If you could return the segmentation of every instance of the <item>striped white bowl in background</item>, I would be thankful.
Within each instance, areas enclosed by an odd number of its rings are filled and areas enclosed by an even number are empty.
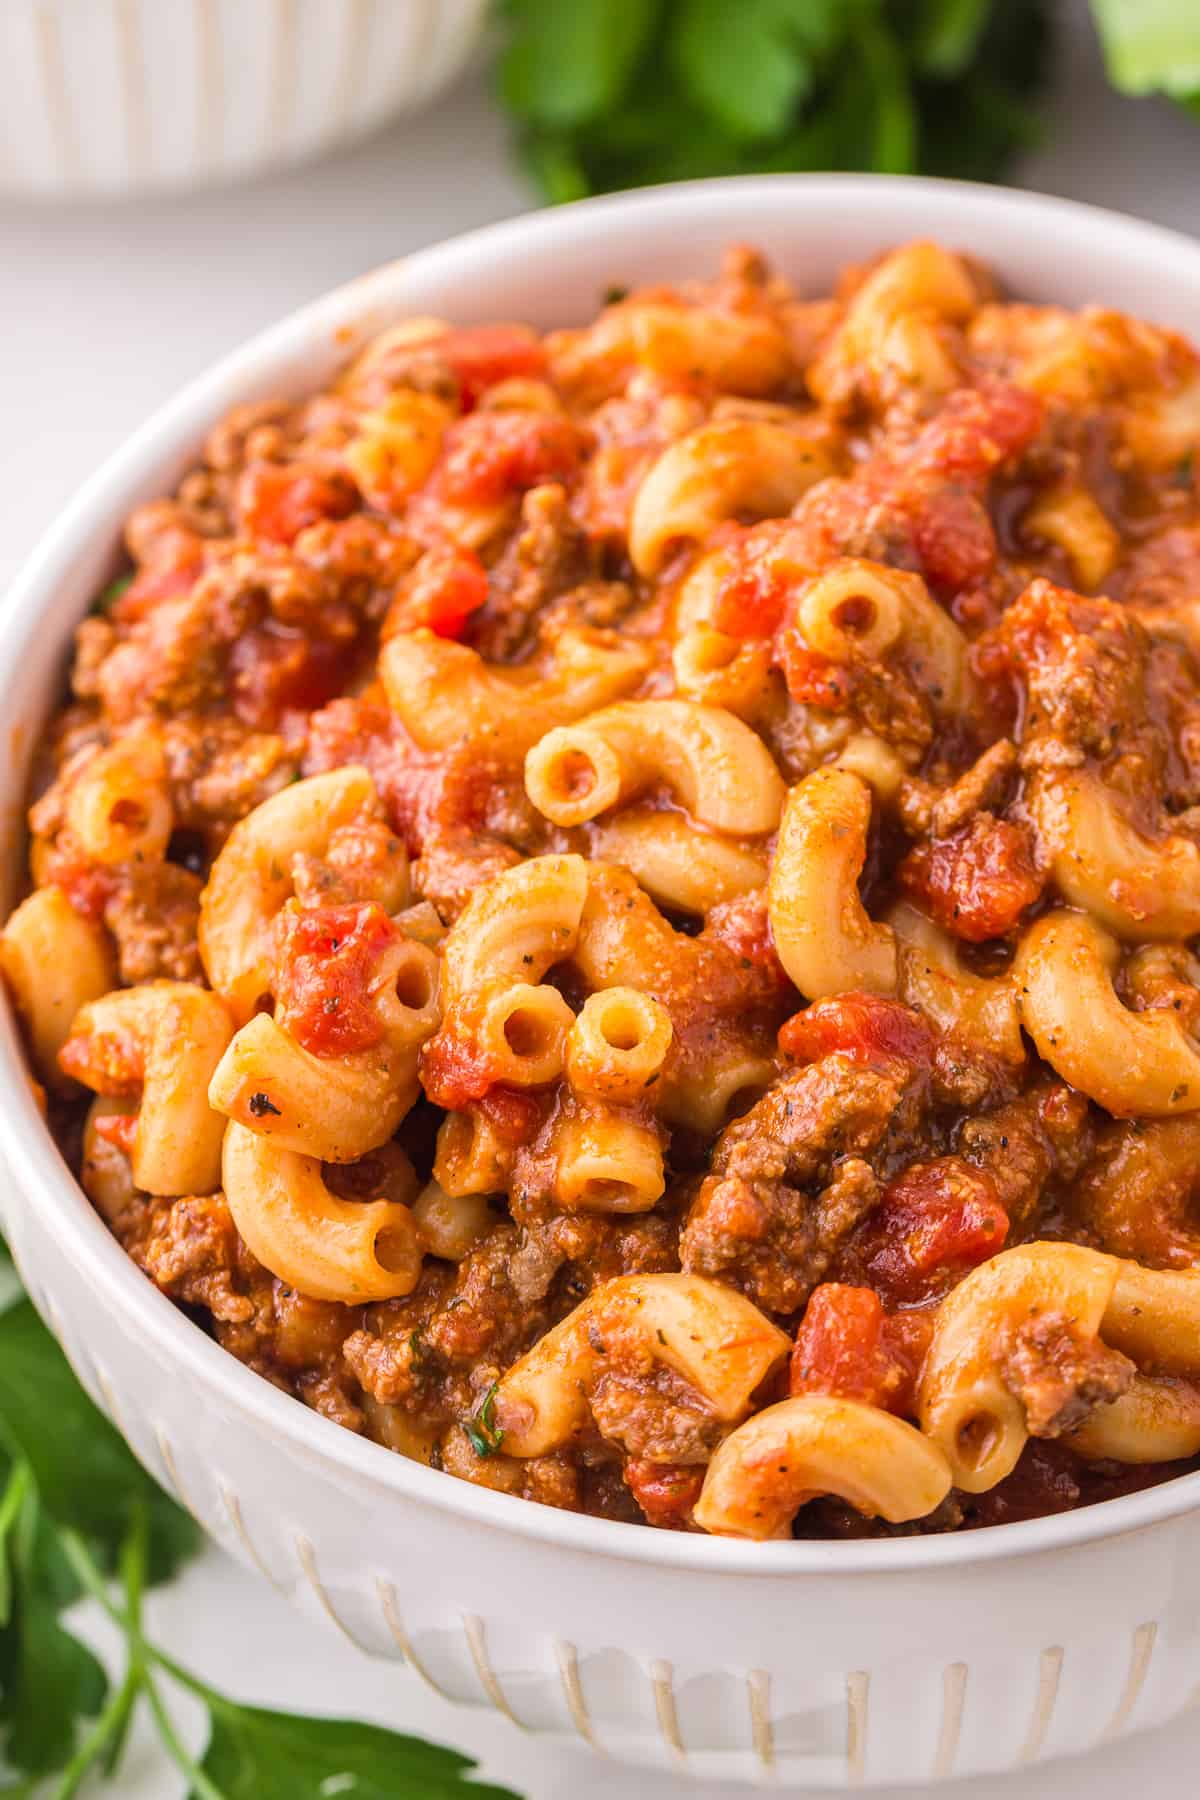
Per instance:
[[[431,98],[459,72],[481,34],[487,0],[4,0],[0,7],[0,192],[59,199],[125,195],[157,187],[188,187],[241,178],[330,149]]]

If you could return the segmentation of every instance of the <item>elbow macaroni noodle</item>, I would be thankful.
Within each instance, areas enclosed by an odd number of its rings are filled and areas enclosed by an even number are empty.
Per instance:
[[[1010,974],[986,979],[965,966],[954,940],[911,904],[899,901],[885,916],[899,947],[899,991],[904,1000],[949,1038],[956,1035],[983,1047],[1004,1062],[1018,1068],[1024,1059],[1017,986]]]
[[[103,865],[132,859],[154,861],[164,858],[174,823],[163,747],[150,734],[130,735],[98,753],[86,766],[72,788],[67,803],[67,822],[85,857]]]
[[[593,826],[590,847],[599,859],[624,866],[657,904],[684,913],[703,916],[721,902],[761,890],[767,876],[768,858],[764,849],[737,842],[697,825],[677,813],[631,808]]]
[[[1053,879],[1065,902],[1089,912],[1125,941],[1180,940],[1200,932],[1200,846],[1190,838],[1171,833],[1158,842],[1149,841],[1124,817],[1118,801],[1094,774],[1069,772],[1034,779],[1030,800],[1043,840],[1051,850]]]
[[[433,751],[468,740],[489,751],[519,754],[530,748],[552,723],[565,723],[590,713],[634,688],[645,674],[648,658],[639,645],[576,632],[559,637],[543,673],[523,667],[512,670],[490,668],[475,651],[426,631],[395,635],[381,650],[380,672],[390,705],[418,745]]]
[[[1081,589],[1089,591],[1099,588],[1116,563],[1120,547],[1119,535],[1092,495],[1083,487],[1065,487],[1040,495],[1022,519],[1023,532],[1057,545],[1065,552],[1075,584]]]
[[[931,1349],[924,1363],[918,1400],[921,1429],[941,1448],[949,1463],[956,1487],[975,1494],[991,1488],[1014,1468],[1028,1436],[1024,1408],[1006,1379],[1002,1363],[1005,1335],[1044,1316],[1062,1316],[1084,1339],[1098,1339],[1117,1277],[1116,1260],[1072,1244],[1036,1243],[1004,1251],[981,1265],[952,1290],[938,1311]]]
[[[65,1068],[99,1095],[128,1094],[137,1100],[131,1155],[132,1179],[138,1188],[155,1195],[204,1194],[219,1186],[222,1120],[208,1103],[209,1082],[230,1041],[233,1025],[227,1008],[216,995],[186,983],[164,981],[141,987],[116,990],[84,1005],[76,1015],[61,1055]]]
[[[575,949],[588,890],[588,867],[583,857],[571,854],[532,858],[479,889],[445,941],[442,962],[442,995],[447,1009],[489,983],[516,978],[538,983],[554,964],[565,960]]]
[[[553,1140],[556,1160],[555,1196],[566,1212],[634,1213],[650,1211],[662,1196],[666,1185],[661,1141],[656,1130],[615,1108],[594,1105],[582,1112],[559,1119]]]
[[[1105,1459],[1124,1464],[1138,1465],[1190,1458],[1200,1452],[1200,1390],[1192,1383],[1165,1378],[1138,1376],[1129,1390],[1111,1403],[1095,1410],[1084,1423],[1069,1434],[1070,1446],[1086,1459]]]
[[[800,429],[767,420],[728,418],[708,423],[677,440],[662,453],[638,488],[630,519],[630,555],[642,575],[656,576],[672,551],[682,540],[703,543],[726,519],[776,516],[786,513],[809,487],[834,470],[826,447]]]
[[[326,856],[336,830],[377,812],[378,800],[373,780],[365,768],[350,766],[305,780],[272,796],[236,825],[214,863],[200,903],[199,944],[205,970],[212,985],[244,1023],[272,985],[269,929],[293,891],[293,864],[296,856]]]
[[[660,1075],[674,1036],[670,1015],[658,1000],[634,987],[613,986],[589,995],[570,1029],[566,1045],[565,1066],[568,1080],[576,1093],[614,1100],[629,1100],[640,1096]]]
[[[366,1300],[386,1300],[411,1293],[419,1278],[423,1255],[420,1231],[410,1208],[393,1200],[347,1201],[336,1198],[325,1183],[318,1158],[299,1155],[232,1121],[225,1131],[222,1168],[225,1196],[240,1234],[255,1256],[279,1279],[318,1300],[352,1304]]]
[[[754,1415],[727,1437],[709,1464],[694,1519],[703,1529],[721,1535],[758,1539],[789,1537],[794,1513],[815,1496],[833,1494],[848,1502],[864,1516],[899,1523],[928,1515],[945,1499],[952,1482],[950,1465],[936,1446],[915,1427],[875,1407],[815,1394],[783,1401]]]
[[[60,888],[52,885],[36,889],[10,916],[0,936],[0,964],[28,1033],[33,1060],[40,1077],[55,1088],[68,1082],[57,1058],[81,1009],[112,990],[116,973],[109,943],[103,929],[80,915]]]
[[[734,714],[686,700],[626,702],[591,715],[583,725],[555,728],[528,753],[525,766],[526,789],[535,806],[556,825],[578,825],[616,807],[657,782],[670,785],[687,812],[701,824],[733,835],[762,836],[776,827],[785,792],[777,769],[761,739]]]
[[[149,1277],[278,1385],[404,1455],[513,1495],[755,1541],[843,1531],[846,1506],[870,1533],[982,1523],[1059,1504],[1046,1469],[1063,1465],[1086,1502],[1200,1458],[1200,830],[1199,357],[1182,338],[1096,306],[1077,313],[1001,300],[970,255],[920,242],[891,249],[820,299],[801,298],[751,250],[732,251],[715,281],[634,291],[568,331],[410,319],[383,331],[323,395],[241,409],[217,428],[181,491],[129,520],[130,576],[80,628],[70,700],[38,746],[29,821],[32,886],[0,930],[0,965],[44,1107],[89,1199]]]
[[[682,1273],[623,1277],[601,1285],[512,1368],[501,1380],[496,1398],[496,1415],[504,1427],[506,1450],[519,1457],[539,1456],[569,1441],[583,1429],[588,1411],[587,1391],[601,1365],[613,1358],[648,1356],[679,1375],[722,1423],[736,1423],[749,1409],[752,1393],[787,1351],[789,1340],[744,1297],[716,1283]]]
[[[1072,1084],[1115,1115],[1141,1114],[1156,1116],[1200,1109],[1200,1052],[1173,1011],[1155,1009],[1136,1013],[1124,1007],[1113,986],[1119,960],[1119,947],[1110,934],[1085,915],[1061,911],[1039,920],[1024,937],[1013,969],[1022,1021],[1044,1059]]]
[[[801,994],[811,999],[851,989],[886,994],[895,992],[898,976],[897,946],[891,926],[871,921],[862,904],[857,884],[865,861],[872,794],[863,780],[850,772],[827,766],[805,777],[789,793],[772,864],[768,889],[771,926],[781,962]]]

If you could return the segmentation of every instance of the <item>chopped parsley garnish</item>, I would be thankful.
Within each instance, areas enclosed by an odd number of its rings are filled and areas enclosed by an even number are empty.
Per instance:
[[[463,1421],[463,1429],[476,1455],[483,1460],[500,1451],[505,1435],[504,1429],[495,1422],[494,1409],[498,1382],[493,1381],[476,1413]]]
[[[116,578],[108,583],[100,592],[92,603],[91,611],[93,615],[106,616],[117,602],[132,584],[134,577],[131,573]]]

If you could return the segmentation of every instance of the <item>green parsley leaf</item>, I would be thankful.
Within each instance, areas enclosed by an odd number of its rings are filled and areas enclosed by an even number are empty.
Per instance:
[[[977,52],[988,18],[991,0],[921,0],[913,30],[913,64],[920,73],[943,79],[956,77],[964,72]]]
[[[1053,52],[1052,14],[1042,0],[1006,0],[1004,5],[994,5],[974,62],[959,78],[951,82],[919,80],[915,89],[919,123],[917,156],[920,167],[930,173],[965,179],[991,180],[1002,174],[1016,150],[1032,148],[1042,137],[1041,125],[1032,105],[1044,82]]]
[[[41,1502],[57,1525],[75,1529],[96,1545],[105,1567],[112,1568],[137,1505],[145,1505],[149,1524],[149,1581],[165,1581],[199,1545],[199,1533],[192,1520],[171,1501],[143,1469],[125,1443],[80,1387],[58,1345],[26,1299],[0,1315],[0,1433],[15,1454],[28,1462]]]
[[[9,1542],[19,1521],[25,1501],[32,1485],[27,1465],[18,1463],[9,1468],[7,1484],[0,1502],[0,1627],[6,1626],[11,1618],[12,1596],[11,1561],[9,1554]]]
[[[131,573],[113,579],[102,589],[93,602],[90,611],[96,615],[107,615],[115,604],[132,584],[134,577]]]
[[[874,97],[875,126],[872,154],[872,166],[881,173],[905,173],[914,167],[916,143],[916,116],[905,63],[894,38],[882,27],[864,24],[859,34],[858,43],[870,80]]]
[[[72,1756],[80,1722],[100,1712],[108,1687],[104,1670],[90,1651],[62,1628],[58,1615],[64,1602],[78,1591],[64,1564],[52,1527],[29,1489],[23,1503],[12,1546],[12,1610],[0,1639],[0,1735],[5,1763],[17,1770],[40,1776],[65,1766]]]
[[[1092,9],[1104,52],[1109,76],[1115,87],[1138,96],[1160,90],[1185,102],[1200,89],[1200,9],[1184,0],[1092,0]]]
[[[588,176],[568,136],[550,132],[529,134],[522,143],[522,158],[532,178],[552,205],[563,204],[586,196],[591,190]]]
[[[686,94],[735,139],[752,141],[774,137],[787,128],[799,103],[811,92],[817,74],[817,57],[833,45],[851,8],[815,0],[738,0],[734,21],[726,0],[680,0],[670,41],[670,54]]]
[[[620,99],[659,21],[660,0],[508,0],[503,11],[510,28],[509,44],[499,68],[503,101],[519,117],[539,126],[576,126],[598,117]]]
[[[518,1800],[511,1790],[470,1780],[469,1772],[475,1765],[470,1758],[419,1739],[356,1721],[302,1717],[262,1709],[236,1707],[219,1696],[209,1695],[213,1730],[200,1768],[228,1800]]]
[[[494,1409],[498,1382],[493,1381],[485,1395],[482,1403],[473,1416],[463,1421],[463,1429],[476,1455],[483,1460],[499,1451],[504,1441],[505,1431],[495,1422]]]

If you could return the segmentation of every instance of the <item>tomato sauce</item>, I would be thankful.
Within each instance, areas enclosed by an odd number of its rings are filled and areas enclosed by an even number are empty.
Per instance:
[[[810,1297],[789,1361],[789,1393],[794,1396],[812,1393],[856,1400],[909,1418],[916,1412],[916,1388],[921,1366],[932,1337],[932,1317],[923,1313],[888,1312],[873,1288],[831,1282],[819,1286]]]
[[[378,905],[372,904],[311,906],[284,909],[276,923],[276,993],[278,1021],[310,1052],[323,1057],[350,1055],[373,1048],[384,1036],[384,1026],[375,1003],[378,986],[378,966],[383,953],[403,936]]]

